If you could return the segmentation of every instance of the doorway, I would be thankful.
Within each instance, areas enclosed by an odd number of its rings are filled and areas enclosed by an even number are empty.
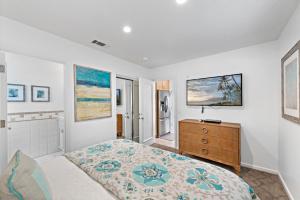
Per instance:
[[[53,154],[62,154],[65,150],[65,134],[64,101],[64,66],[63,64],[28,56],[5,52],[7,83],[6,81],[7,89],[6,94],[7,110],[6,114],[7,118],[7,154],[8,160],[13,156],[18,149],[27,155],[33,158],[38,158]]]
[[[176,147],[176,141],[174,117],[174,98],[173,85],[171,80],[157,80],[156,83],[156,119],[157,129],[155,137],[155,143],[166,146],[174,148]]]
[[[139,113],[138,106],[139,99],[138,94],[138,81],[120,76],[118,76],[116,82],[116,92],[117,114],[117,138],[120,138],[132,140],[139,142],[138,117]]]
[[[150,145],[154,143],[155,121],[154,117],[155,109],[155,83],[150,80],[141,78],[137,79],[132,79],[125,77],[121,76],[117,76],[116,81],[116,89],[117,119],[117,138],[124,138],[132,140],[139,143],[146,144]]]

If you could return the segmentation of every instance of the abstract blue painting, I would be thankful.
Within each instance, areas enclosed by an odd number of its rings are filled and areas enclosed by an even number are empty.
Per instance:
[[[81,121],[101,118],[108,117],[112,117],[111,87],[111,73],[104,71],[77,65],[74,65],[75,77],[75,121]]]

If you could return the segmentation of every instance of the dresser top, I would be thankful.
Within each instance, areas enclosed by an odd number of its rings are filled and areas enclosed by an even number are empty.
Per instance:
[[[185,119],[178,122],[193,123],[206,125],[217,126],[229,127],[234,128],[241,128],[241,125],[239,123],[235,123],[223,122],[219,124],[217,123],[210,123],[202,122],[201,120],[193,119]]]

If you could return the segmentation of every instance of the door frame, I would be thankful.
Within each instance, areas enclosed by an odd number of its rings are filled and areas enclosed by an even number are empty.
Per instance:
[[[5,54],[4,52],[0,52],[0,102],[0,121],[1,119],[0,128],[0,156],[0,176],[8,163],[8,158],[7,137],[7,67],[5,59]]]
[[[131,106],[131,112],[132,110],[131,116],[134,116],[133,115],[133,87],[134,79],[127,77],[129,76],[118,75],[117,73],[116,78],[116,82],[118,78],[119,79],[130,81],[132,82],[131,93],[131,99],[132,97]],[[132,117],[131,121],[132,121],[132,129],[131,140],[133,140],[133,134],[134,136],[133,131],[133,125],[134,127],[133,117]],[[126,127],[124,126],[123,126],[124,128]],[[124,117],[123,118],[124,120]],[[124,136],[125,138],[125,135]]]

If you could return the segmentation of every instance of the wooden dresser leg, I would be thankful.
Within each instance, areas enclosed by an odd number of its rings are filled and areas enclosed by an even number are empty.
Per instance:
[[[234,165],[234,172],[239,176],[240,176],[241,168],[241,166],[240,165],[236,165],[235,167]]]

